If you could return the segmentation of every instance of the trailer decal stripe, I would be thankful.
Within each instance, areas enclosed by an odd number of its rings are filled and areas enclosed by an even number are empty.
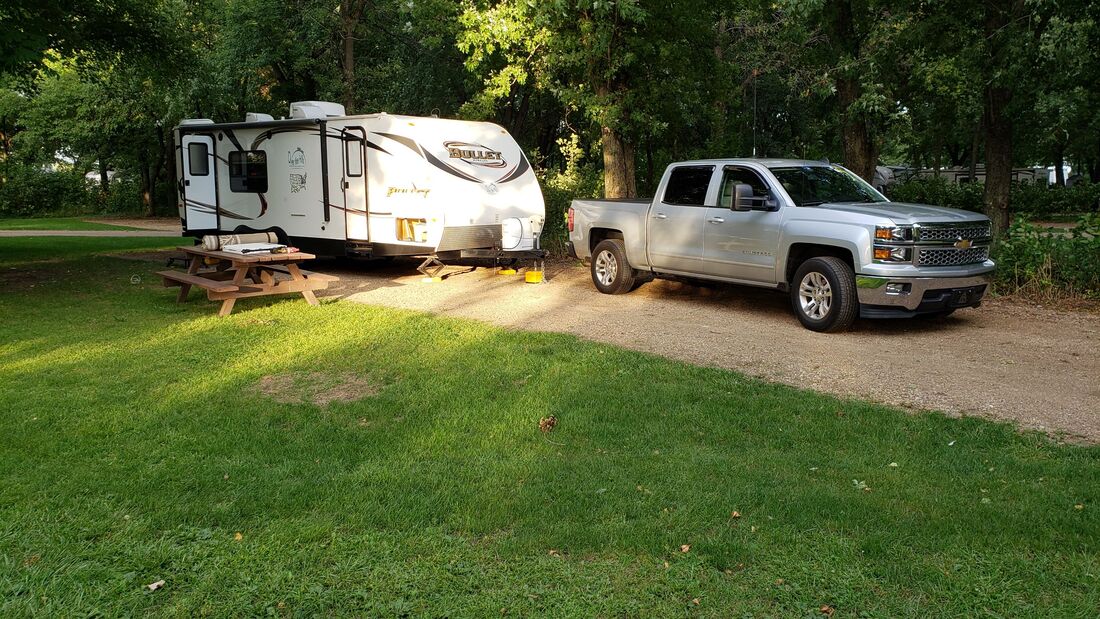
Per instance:
[[[530,167],[530,165],[526,157],[521,152],[521,160],[513,170],[497,181],[499,183],[503,184],[515,180],[524,174]]]
[[[482,180],[477,178],[451,166],[441,161],[411,139],[407,137],[383,132],[372,132],[378,135],[391,139],[403,145],[422,157],[429,163],[441,170],[464,180],[481,184]]]

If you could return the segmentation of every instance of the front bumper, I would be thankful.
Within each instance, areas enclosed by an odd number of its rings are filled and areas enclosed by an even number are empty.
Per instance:
[[[856,275],[858,297],[861,307],[861,315],[865,317],[901,317],[980,305],[990,283],[990,274],[983,274],[967,277],[884,277],[865,275]]]

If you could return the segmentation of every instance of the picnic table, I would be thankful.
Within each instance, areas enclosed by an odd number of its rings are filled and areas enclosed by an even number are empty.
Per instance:
[[[278,254],[268,253],[256,253],[242,254],[217,250],[207,250],[200,246],[179,247],[191,259],[186,272],[170,270],[158,272],[167,287],[180,287],[177,302],[184,302],[193,286],[206,290],[209,299],[223,301],[218,315],[223,317],[230,314],[237,299],[299,292],[311,306],[319,305],[313,291],[327,288],[329,282],[338,281],[337,277],[299,269],[299,263],[316,258],[313,254],[298,252]]]

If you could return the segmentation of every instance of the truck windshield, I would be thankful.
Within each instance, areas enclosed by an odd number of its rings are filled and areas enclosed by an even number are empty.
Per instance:
[[[888,202],[885,197],[856,175],[841,167],[811,166],[799,166],[797,167],[779,167],[770,169],[785,189],[797,206],[814,206],[826,203],[859,202]]]

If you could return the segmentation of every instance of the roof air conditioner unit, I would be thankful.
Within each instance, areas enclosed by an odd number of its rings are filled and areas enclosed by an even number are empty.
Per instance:
[[[268,114],[252,112],[246,113],[245,122],[265,122],[274,120],[272,116]]]
[[[301,101],[290,103],[290,118],[315,118],[336,117],[345,116],[346,114],[344,106],[337,103],[321,101]]]

